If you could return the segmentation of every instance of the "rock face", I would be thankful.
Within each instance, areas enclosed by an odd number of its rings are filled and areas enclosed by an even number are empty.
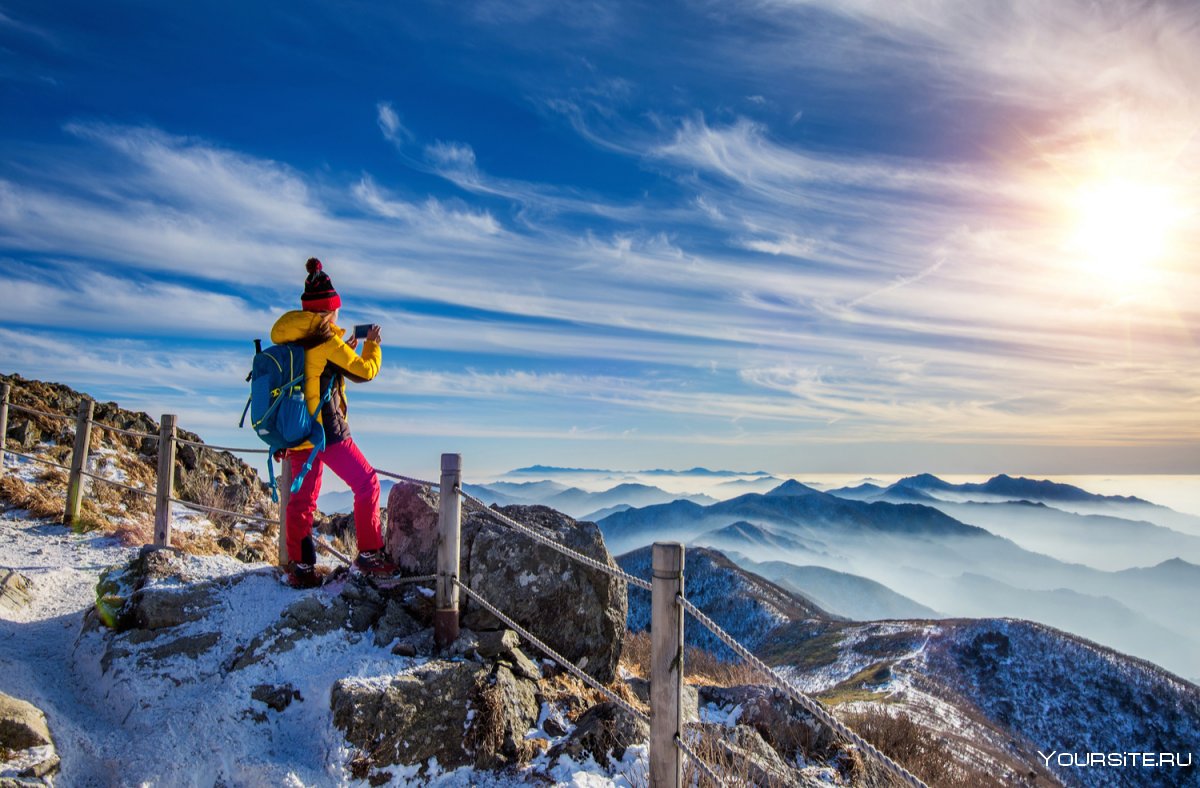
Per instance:
[[[615,674],[624,637],[627,598],[625,582],[573,560],[501,524],[480,511],[464,514],[461,536],[460,575],[467,585],[569,660],[600,681],[609,682]],[[436,573],[438,496],[413,485],[396,484],[388,494],[389,549],[392,559],[409,571],[419,574]],[[545,506],[511,506],[498,509],[509,517],[584,555],[616,568],[596,524],[576,521]],[[468,598],[462,604],[462,626],[478,631],[501,629],[506,625]]]
[[[254,469],[231,453],[179,443],[176,450],[175,481],[177,494],[184,500],[205,503],[196,499],[216,489],[221,492],[220,506],[235,511],[263,514],[267,513],[270,496]],[[46,412],[74,416],[84,395],[64,385],[25,379],[18,375],[0,375],[0,382],[8,382],[12,385],[11,400],[14,404]],[[73,440],[74,420],[50,419],[10,409],[7,436],[23,452],[41,442],[52,441],[60,445],[70,446]],[[129,436],[93,428],[91,435],[91,451],[103,447],[123,449],[137,455],[145,466],[145,473],[154,476],[157,459],[157,439]],[[122,429],[157,435],[160,423],[145,413],[128,411],[111,402],[96,402],[93,421]],[[202,443],[199,436],[181,428],[177,434],[182,439]],[[241,445],[259,446],[248,429],[246,439]]]
[[[437,494],[423,487],[407,483],[398,483],[389,490],[387,505],[387,516],[388,528],[386,548],[387,552],[405,573],[418,575],[435,575],[438,532],[438,513],[439,499]]]
[[[370,767],[377,768],[400,764],[422,764],[435,757],[441,767],[451,769],[470,764],[480,768],[496,768],[528,758],[523,734],[535,724],[539,708],[533,683],[517,677],[503,666],[490,667],[476,663],[436,660],[392,678],[384,688],[373,682],[346,678],[333,684],[330,702],[335,726],[344,733],[348,742],[360,751]]]
[[[624,637],[627,600],[625,581],[586,566],[497,523],[481,513],[472,513],[468,518],[470,528],[464,527],[464,549],[470,532],[470,548],[461,573],[471,587],[574,664],[604,683],[614,678]],[[589,557],[615,567],[596,524],[581,523],[544,506],[511,506],[500,509],[508,516]],[[503,625],[483,608],[468,600],[464,608],[463,625],[477,630],[498,628]]]
[[[777,689],[762,685],[748,685],[727,688],[713,687],[700,688],[700,702],[721,707],[741,708],[738,725],[752,728],[776,751],[786,758],[791,759],[819,756],[823,760],[829,759],[838,746],[832,730],[821,724],[805,710]]]
[[[623,758],[627,747],[646,742],[650,733],[649,726],[613,702],[603,702],[592,707],[580,716],[574,729],[566,740],[549,751],[549,757],[553,759],[565,754],[581,762],[589,755],[599,763],[605,762],[610,752],[615,760]]]
[[[0,693],[0,752],[4,752],[4,760],[0,762],[3,770],[22,778],[45,778],[57,771],[59,762],[44,713],[28,702]]]

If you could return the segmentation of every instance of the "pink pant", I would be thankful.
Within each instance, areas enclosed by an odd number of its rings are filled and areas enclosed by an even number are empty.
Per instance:
[[[354,496],[354,517],[358,549],[362,551],[376,550],[383,546],[379,509],[380,487],[376,473],[350,437],[318,453],[298,492],[290,496],[286,512],[287,548],[290,560],[301,561],[301,542],[311,534],[314,514],[321,485],[323,466],[328,465],[331,470],[349,486]],[[289,450],[287,455],[294,478],[301,470],[312,449]]]

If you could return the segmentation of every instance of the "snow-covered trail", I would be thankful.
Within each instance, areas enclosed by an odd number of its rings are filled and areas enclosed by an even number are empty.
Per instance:
[[[94,602],[94,589],[100,572],[110,565],[127,560],[137,549],[123,546],[111,538],[74,534],[69,528],[22,518],[23,511],[0,514],[0,567],[16,570],[32,582],[30,605],[17,611],[0,610],[0,691],[32,703],[45,713],[62,762],[56,781],[64,785],[111,785],[119,771],[118,760],[130,752],[132,743],[116,728],[97,734],[93,711],[81,701],[78,680],[70,664],[72,648],[79,635],[84,614]]]

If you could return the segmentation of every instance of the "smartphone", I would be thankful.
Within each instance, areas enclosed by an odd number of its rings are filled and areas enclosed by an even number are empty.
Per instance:
[[[354,326],[354,338],[361,340],[365,339],[372,328],[374,324],[362,324]]]

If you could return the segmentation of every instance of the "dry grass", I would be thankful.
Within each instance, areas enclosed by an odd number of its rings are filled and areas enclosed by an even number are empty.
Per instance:
[[[764,682],[761,674],[743,662],[726,662],[701,649],[686,646],[684,658],[685,682],[694,685],[728,687],[759,683]],[[626,633],[620,664],[629,672],[643,678],[649,678],[651,640],[649,632]]]
[[[27,510],[31,516],[40,519],[52,519],[58,522],[62,522],[65,510],[64,493],[50,489],[50,485],[34,485],[10,475],[0,476],[0,499],[14,507]]]
[[[515,752],[504,753],[506,734],[504,728],[505,714],[503,690],[486,675],[481,675],[476,679],[472,706],[476,715],[466,734],[465,746],[470,750],[485,756],[485,761],[502,762],[506,760],[505,755],[510,755],[519,763],[526,763],[534,757],[537,749],[533,742],[522,738],[514,741]]]
[[[152,515],[148,516],[129,517],[114,527],[112,533],[124,546],[139,546],[152,543],[154,539],[154,520]]]
[[[572,675],[564,672],[540,681],[539,688],[546,702],[564,708],[566,716],[571,722],[575,722],[589,708],[609,700],[607,696],[584,683]],[[648,713],[648,708],[636,695],[626,682],[618,679],[608,684],[607,689],[634,707]]]
[[[930,786],[949,788],[962,785],[985,786],[1002,785],[985,774],[970,773],[955,760],[946,742],[928,729],[921,726],[903,714],[891,714],[883,708],[873,708],[864,712],[848,716],[845,720],[858,734]]]
[[[239,506],[227,489],[220,486],[211,475],[196,473],[187,475],[176,491],[176,497],[207,507],[235,512],[239,511]],[[238,522],[239,518],[225,514],[207,513],[207,518],[215,525],[228,531]]]
[[[706,765],[728,785],[751,786],[758,788],[787,788],[795,784],[793,776],[786,772],[772,770],[762,766],[757,766],[742,752],[735,748],[729,740],[730,736],[728,730],[706,726],[692,729],[690,735],[686,735],[687,744]],[[706,787],[713,784],[704,771],[689,757],[684,755],[682,785]]]

